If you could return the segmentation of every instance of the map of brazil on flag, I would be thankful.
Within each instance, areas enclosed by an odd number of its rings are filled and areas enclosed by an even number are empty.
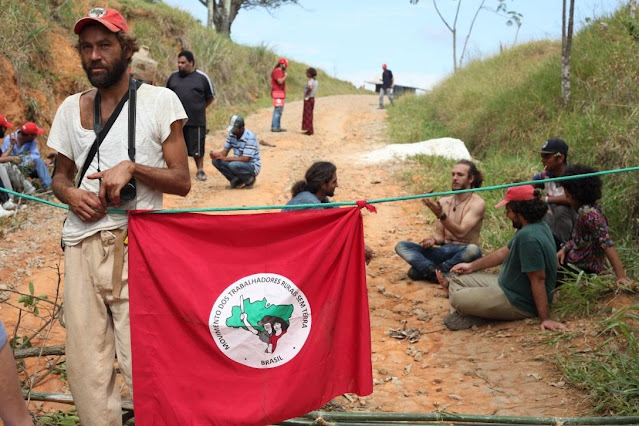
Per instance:
[[[362,396],[372,393],[371,341],[364,260],[363,224],[360,211],[356,207],[240,215],[172,214],[131,213],[129,223],[129,281],[135,417],[137,425],[261,425],[275,423],[313,411],[343,393],[355,393]]]

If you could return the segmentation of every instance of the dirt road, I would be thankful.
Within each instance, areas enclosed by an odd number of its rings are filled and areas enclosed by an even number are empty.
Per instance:
[[[442,321],[449,308],[443,291],[433,284],[411,282],[406,276],[407,265],[393,252],[394,245],[401,240],[417,240],[430,231],[426,214],[416,201],[379,204],[377,215],[363,210],[366,241],[377,253],[367,270],[372,333],[374,393],[367,397],[337,397],[334,402],[349,410],[395,412],[431,412],[437,410],[471,414],[545,416],[586,416],[588,407],[579,393],[563,384],[552,363],[557,349],[547,344],[536,319],[500,324],[467,331],[453,332],[446,330]],[[262,171],[253,190],[226,190],[227,183],[207,160],[205,169],[209,179],[205,182],[194,181],[192,190],[186,199],[172,196],[166,197],[165,208],[185,208],[272,205],[284,204],[290,197],[290,187],[315,160],[329,160],[337,164],[339,185],[334,201],[345,201],[389,197],[407,194],[397,177],[400,172],[416,165],[410,162],[392,162],[379,165],[357,165],[356,161],[360,153],[380,148],[388,142],[383,110],[378,110],[376,96],[341,96],[317,99],[315,110],[315,135],[309,137],[300,132],[302,104],[298,101],[287,104],[282,118],[286,133],[270,133],[270,108],[246,118],[247,127],[256,133],[261,141]],[[57,281],[57,268],[61,255],[58,243],[64,211],[52,207],[31,205],[27,211],[3,228],[13,227],[0,242],[0,275],[2,283],[28,293],[28,281],[34,281],[37,294],[47,293],[54,298]],[[11,328],[16,320],[16,310],[5,303],[0,305],[0,316]],[[207,139],[207,149],[220,150],[224,139],[223,132],[215,132]],[[416,337],[414,342],[390,336],[389,330],[404,330]],[[51,344],[62,342],[64,331],[58,325],[51,331]],[[60,381],[50,379],[38,390],[51,391],[60,389]],[[16,305],[17,297],[14,293],[8,303]],[[191,162],[192,177],[196,173]]]

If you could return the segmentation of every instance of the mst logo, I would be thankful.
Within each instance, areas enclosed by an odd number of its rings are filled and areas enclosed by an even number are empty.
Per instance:
[[[261,273],[245,277],[228,286],[219,296],[212,307],[209,319],[209,329],[214,340],[221,352],[234,361],[255,368],[272,368],[285,364],[296,356],[304,345],[311,331],[311,308],[305,294],[289,279],[281,275],[269,273]]]
[[[106,15],[106,9],[101,7],[97,7],[90,10],[87,16],[93,18],[99,19]]]

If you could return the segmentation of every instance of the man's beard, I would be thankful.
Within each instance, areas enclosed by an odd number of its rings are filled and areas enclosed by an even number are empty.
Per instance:
[[[457,189],[453,183],[451,186],[451,191],[458,191],[463,190],[470,189],[470,186],[468,185],[459,185],[459,183]]]
[[[110,67],[106,64],[105,68],[106,72],[94,75],[90,66],[88,66],[83,61],[83,67],[91,84],[98,89],[106,89],[112,86],[120,80],[125,72],[127,71],[128,63],[123,54],[122,58]]]
[[[186,71],[182,70],[178,70],[178,73],[180,77],[184,77],[189,74]]]

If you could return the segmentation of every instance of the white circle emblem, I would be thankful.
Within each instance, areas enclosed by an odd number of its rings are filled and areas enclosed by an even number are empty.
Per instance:
[[[209,320],[209,328],[214,341],[223,354],[234,361],[253,368],[273,368],[285,364],[295,357],[305,344],[311,329],[311,308],[307,298],[300,288],[289,279],[281,275],[270,273],[259,273],[242,278],[227,287],[219,296],[211,308]]]
[[[89,11],[88,15],[86,16],[93,18],[99,19],[106,15],[106,9],[105,9],[101,7],[96,7]]]

